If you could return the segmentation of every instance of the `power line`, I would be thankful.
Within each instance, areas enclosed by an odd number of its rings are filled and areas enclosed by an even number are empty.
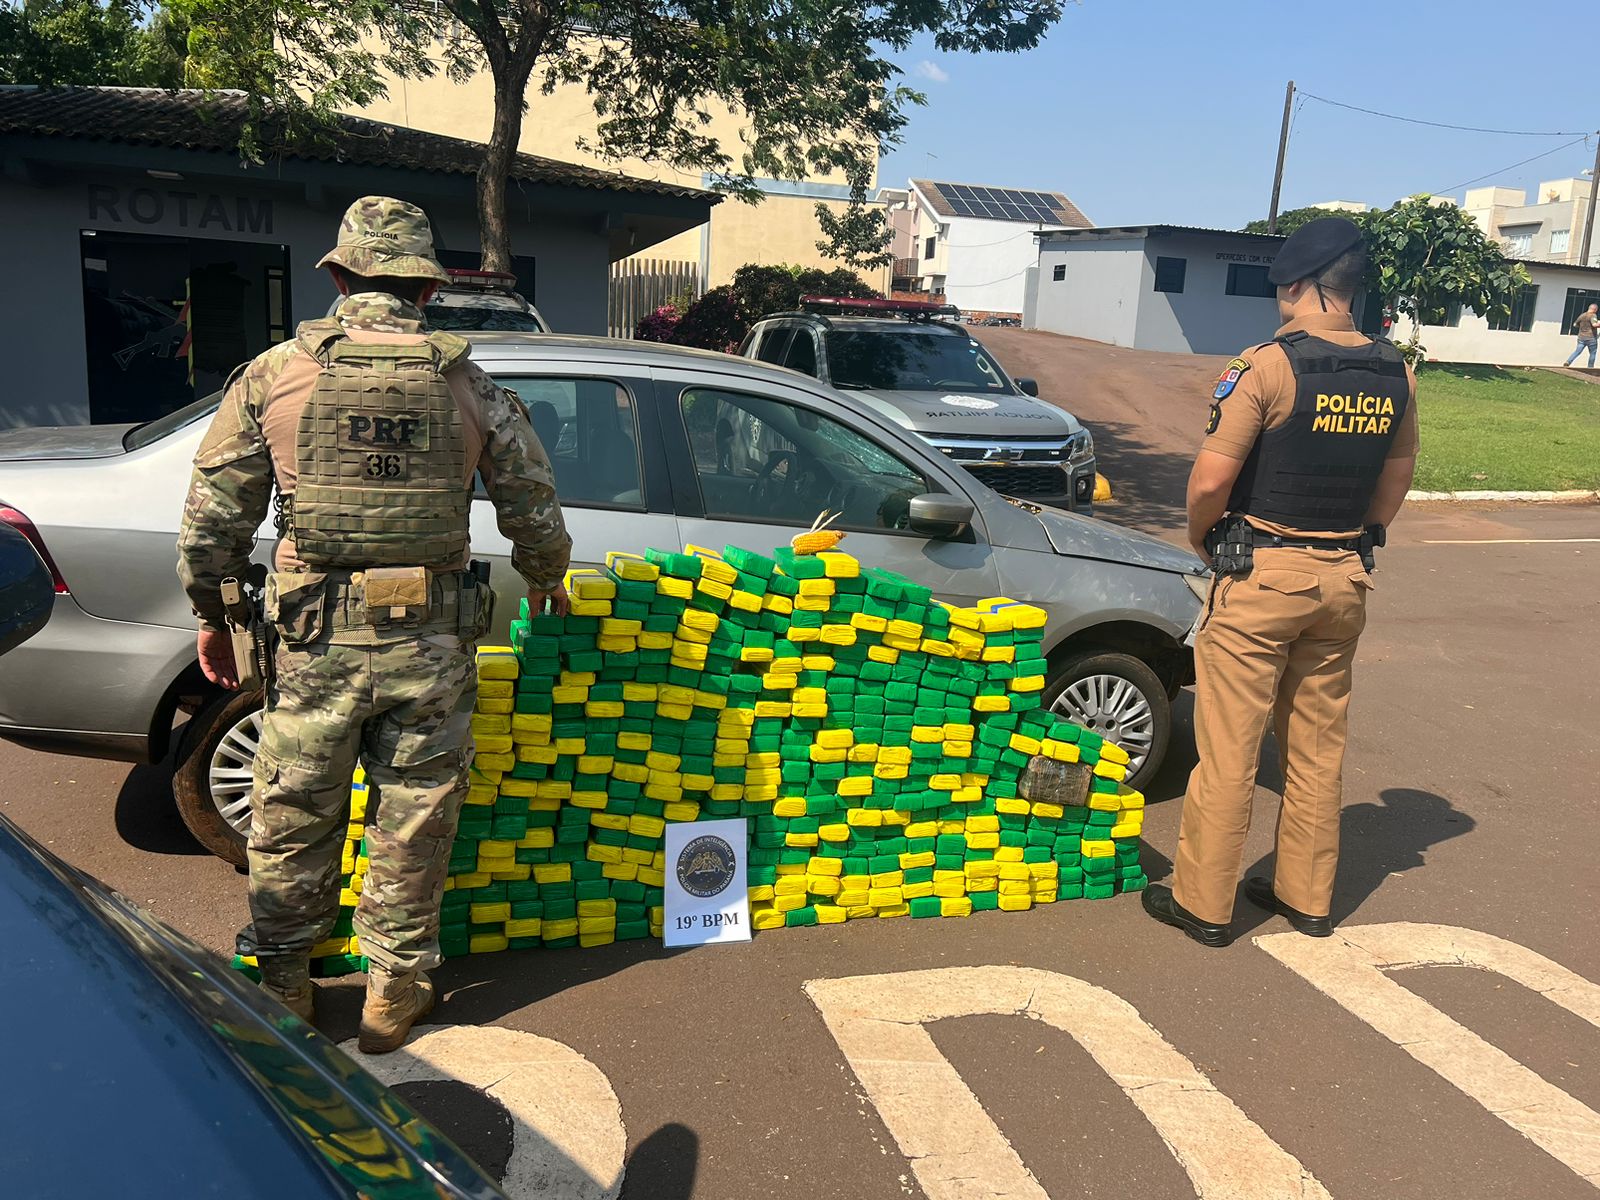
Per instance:
[[[1441,189],[1431,194],[1437,195],[1450,194],[1460,189],[1504,173],[1570,148],[1580,143],[1586,142],[1589,135],[1585,134],[1559,146],[1528,158],[1445,189]]]
[[[1460,131],[1510,136],[1530,136],[1541,137],[1572,136],[1579,131],[1536,131],[1512,130],[1467,126],[1407,117],[1366,108],[1299,91],[1298,95],[1333,106],[1394,121]],[[1588,136],[1586,131],[1582,136]]]

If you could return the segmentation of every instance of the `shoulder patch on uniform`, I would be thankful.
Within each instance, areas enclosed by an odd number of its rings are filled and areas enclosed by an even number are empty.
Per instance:
[[[1213,403],[1210,407],[1209,417],[1206,428],[1206,435],[1208,436],[1216,432],[1221,420],[1221,412],[1220,403]]]
[[[1218,378],[1213,394],[1213,399],[1219,401],[1227,397],[1233,390],[1242,375],[1251,368],[1250,362],[1240,356],[1231,359],[1224,371]]]

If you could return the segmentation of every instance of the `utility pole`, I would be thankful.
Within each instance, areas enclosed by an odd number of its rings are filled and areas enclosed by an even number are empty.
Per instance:
[[[1287,86],[1277,156],[1268,221],[1268,234],[1276,234],[1280,195],[1284,165],[1291,120],[1292,103],[1295,92],[1295,84],[1291,79]]]
[[[1587,217],[1582,242],[1579,265],[1588,264],[1596,210],[1596,194],[1600,189],[1600,132],[1596,133],[1596,155],[1594,168],[1591,175]]]

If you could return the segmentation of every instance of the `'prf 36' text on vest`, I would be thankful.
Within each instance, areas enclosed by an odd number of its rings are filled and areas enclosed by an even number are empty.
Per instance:
[[[455,335],[435,333],[418,343],[352,341],[335,321],[305,323],[297,333],[299,344],[323,366],[299,419],[296,442],[297,484],[285,507],[287,528],[300,560],[314,567],[454,566],[466,555],[472,491],[464,484],[466,445],[460,412],[442,372],[468,353],[468,343]]]
[[[1297,331],[1279,339],[1296,380],[1296,393],[1291,415],[1282,425],[1261,432],[1240,473],[1229,500],[1229,511],[1301,530],[1355,530],[1363,525],[1376,485],[1410,399],[1409,381],[1401,353],[1389,342],[1372,342],[1359,346],[1341,346]]]

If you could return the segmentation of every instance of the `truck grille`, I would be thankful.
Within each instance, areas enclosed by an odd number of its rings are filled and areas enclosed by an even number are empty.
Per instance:
[[[1008,466],[989,466],[963,463],[964,468],[981,482],[999,492],[1020,497],[1035,496],[1059,496],[1069,494],[1070,483],[1068,474],[1058,467]]]

